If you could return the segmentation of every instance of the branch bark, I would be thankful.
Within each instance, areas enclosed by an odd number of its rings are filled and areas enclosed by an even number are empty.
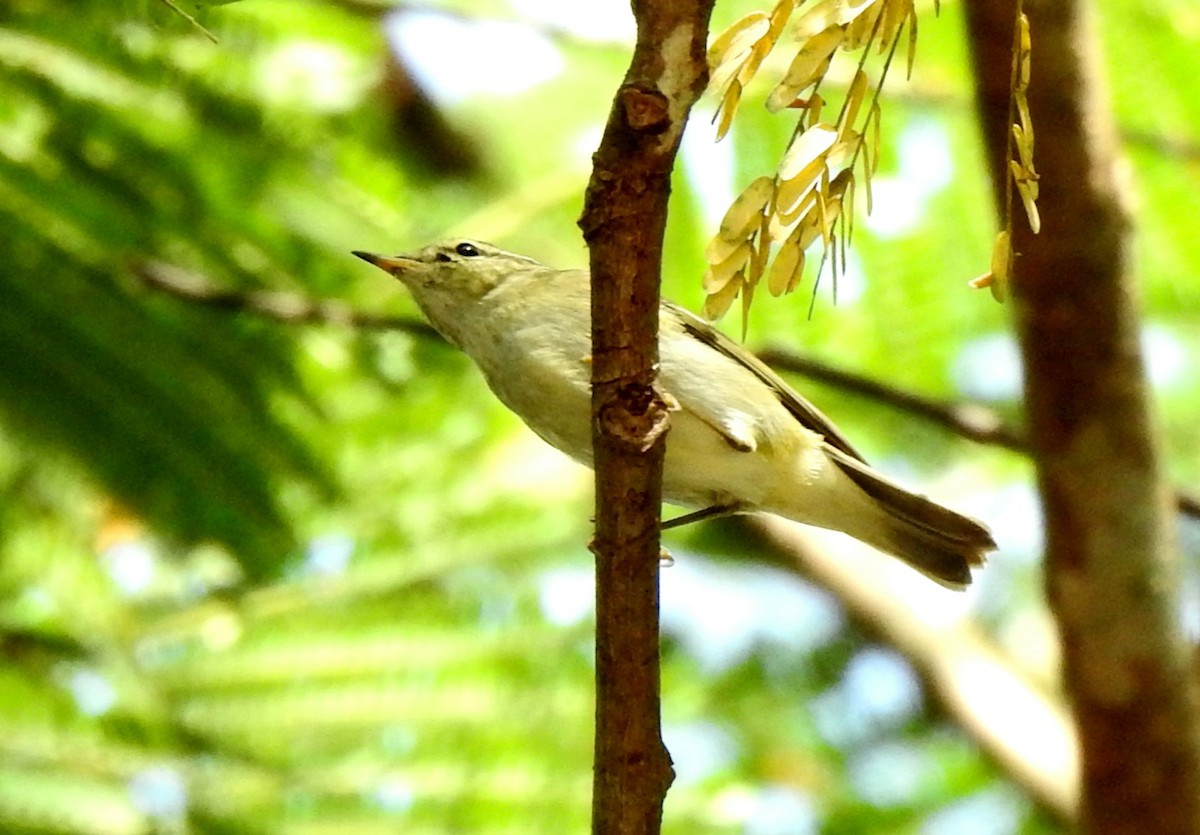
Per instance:
[[[630,67],[616,95],[593,168],[580,225],[590,249],[592,293],[592,399],[596,486],[596,526],[593,544],[597,570],[596,715],[592,831],[598,835],[649,835],[660,831],[663,800],[673,777],[669,756],[661,740],[658,613],[659,527],[667,406],[655,386],[661,257],[670,175],[688,112],[706,84],[705,47],[712,0],[633,0],[639,35]]]
[[[1078,728],[1082,759],[1081,829],[1086,833],[1160,835],[1200,832],[1200,739],[1184,641],[1178,622],[1178,558],[1173,547],[1169,492],[1161,474],[1159,444],[1139,347],[1137,291],[1129,266],[1130,223],[1120,176],[1116,131],[1098,68],[1098,36],[1086,1],[1062,0],[1029,4],[1034,49],[1029,104],[1038,139],[1043,230],[1036,238],[1019,223],[1013,242],[1018,255],[1012,290],[1024,365],[1031,448],[1036,461],[1046,523],[1048,596],[1062,636],[1065,682]],[[1014,9],[1010,0],[966,4],[982,113],[997,194],[1004,194],[1009,56]]]

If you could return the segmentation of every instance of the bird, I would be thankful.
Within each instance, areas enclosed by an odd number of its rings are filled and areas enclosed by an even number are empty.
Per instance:
[[[696,511],[682,518],[688,521],[730,513],[766,512],[809,525],[840,531],[896,557],[943,586],[964,589],[996,543],[985,524],[902,487],[869,465],[838,427],[763,362],[707,321],[664,299],[660,311],[658,384],[671,411],[663,471],[663,500]],[[586,269],[559,269],[481,241],[455,239],[432,244],[410,254],[389,256],[362,251],[352,253],[403,282],[434,329],[474,361],[497,398],[545,441],[585,465],[592,463],[590,354],[591,350],[590,279]]]

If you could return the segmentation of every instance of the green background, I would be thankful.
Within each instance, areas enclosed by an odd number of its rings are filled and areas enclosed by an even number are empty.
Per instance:
[[[421,111],[390,75],[382,6],[353,1],[252,0],[193,11],[217,43],[160,3],[15,0],[0,11],[0,831],[18,833],[566,832],[588,827],[591,740],[590,475],[544,447],[493,399],[467,360],[436,340],[397,330],[280,321],[234,308],[200,305],[144,286],[145,270],[222,290],[337,302],[367,314],[419,317],[399,285],[349,255],[349,249],[400,252],[452,234],[479,237],[565,268],[587,263],[577,227],[591,154],[628,59],[628,37],[541,20],[532,3],[450,2],[399,53],[433,100]],[[664,583],[664,724],[679,777],[667,800],[665,832],[1041,833],[1061,830],[928,701],[906,660],[850,623],[833,596],[776,567],[726,523],[670,533]],[[812,301],[812,273],[794,297],[756,300],[746,344],[782,346],[931,398],[982,402],[1019,422],[1021,381],[1006,308],[965,284],[987,268],[995,221],[974,115],[959,3],[922,11],[916,73],[889,79],[874,219],[859,207],[852,267],[833,296],[827,274]],[[1200,249],[1194,221],[1200,184],[1200,16],[1192,3],[1099,2],[1107,74],[1129,161],[1148,352],[1174,482],[1200,481]],[[1039,514],[1026,459],[953,438],[911,416],[825,386],[795,381],[884,470],[989,522],[1002,548],[970,592],[943,605],[969,611],[1032,677],[1053,680],[1053,637],[1039,588]],[[782,67],[769,61],[723,144],[712,146],[711,101],[696,111],[674,183],[663,292],[698,310],[704,248],[730,198],[754,177],[774,169],[792,125],[759,106]],[[464,143],[456,172],[422,139],[440,126]],[[1189,570],[1200,551],[1200,527],[1180,526]],[[714,32],[754,5],[719,2]],[[630,32],[625,3],[589,4]]]

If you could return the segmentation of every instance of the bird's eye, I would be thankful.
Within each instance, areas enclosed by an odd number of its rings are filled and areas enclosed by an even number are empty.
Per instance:
[[[480,251],[472,244],[464,241],[456,246],[455,250],[460,256],[467,257],[475,257],[481,255]]]

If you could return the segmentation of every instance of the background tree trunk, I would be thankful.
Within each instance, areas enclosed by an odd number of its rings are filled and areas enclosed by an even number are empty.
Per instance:
[[[1017,255],[1012,291],[1023,360],[1031,447],[1036,459],[1046,527],[1046,588],[1061,636],[1066,687],[1078,726],[1082,764],[1081,827],[1089,833],[1194,833],[1200,830],[1200,781],[1196,716],[1183,639],[1178,622],[1178,566],[1172,536],[1172,502],[1161,472],[1159,443],[1141,356],[1137,289],[1129,264],[1131,230],[1115,126],[1099,67],[1097,36],[1088,3],[1065,0],[1028,5],[1034,48],[1029,102],[1037,138],[1036,163],[1041,175],[1042,233],[1035,238],[1018,215],[1013,243]],[[1009,76],[1014,6],[1006,0],[966,4],[983,128],[989,147],[996,194],[1004,196]]]

